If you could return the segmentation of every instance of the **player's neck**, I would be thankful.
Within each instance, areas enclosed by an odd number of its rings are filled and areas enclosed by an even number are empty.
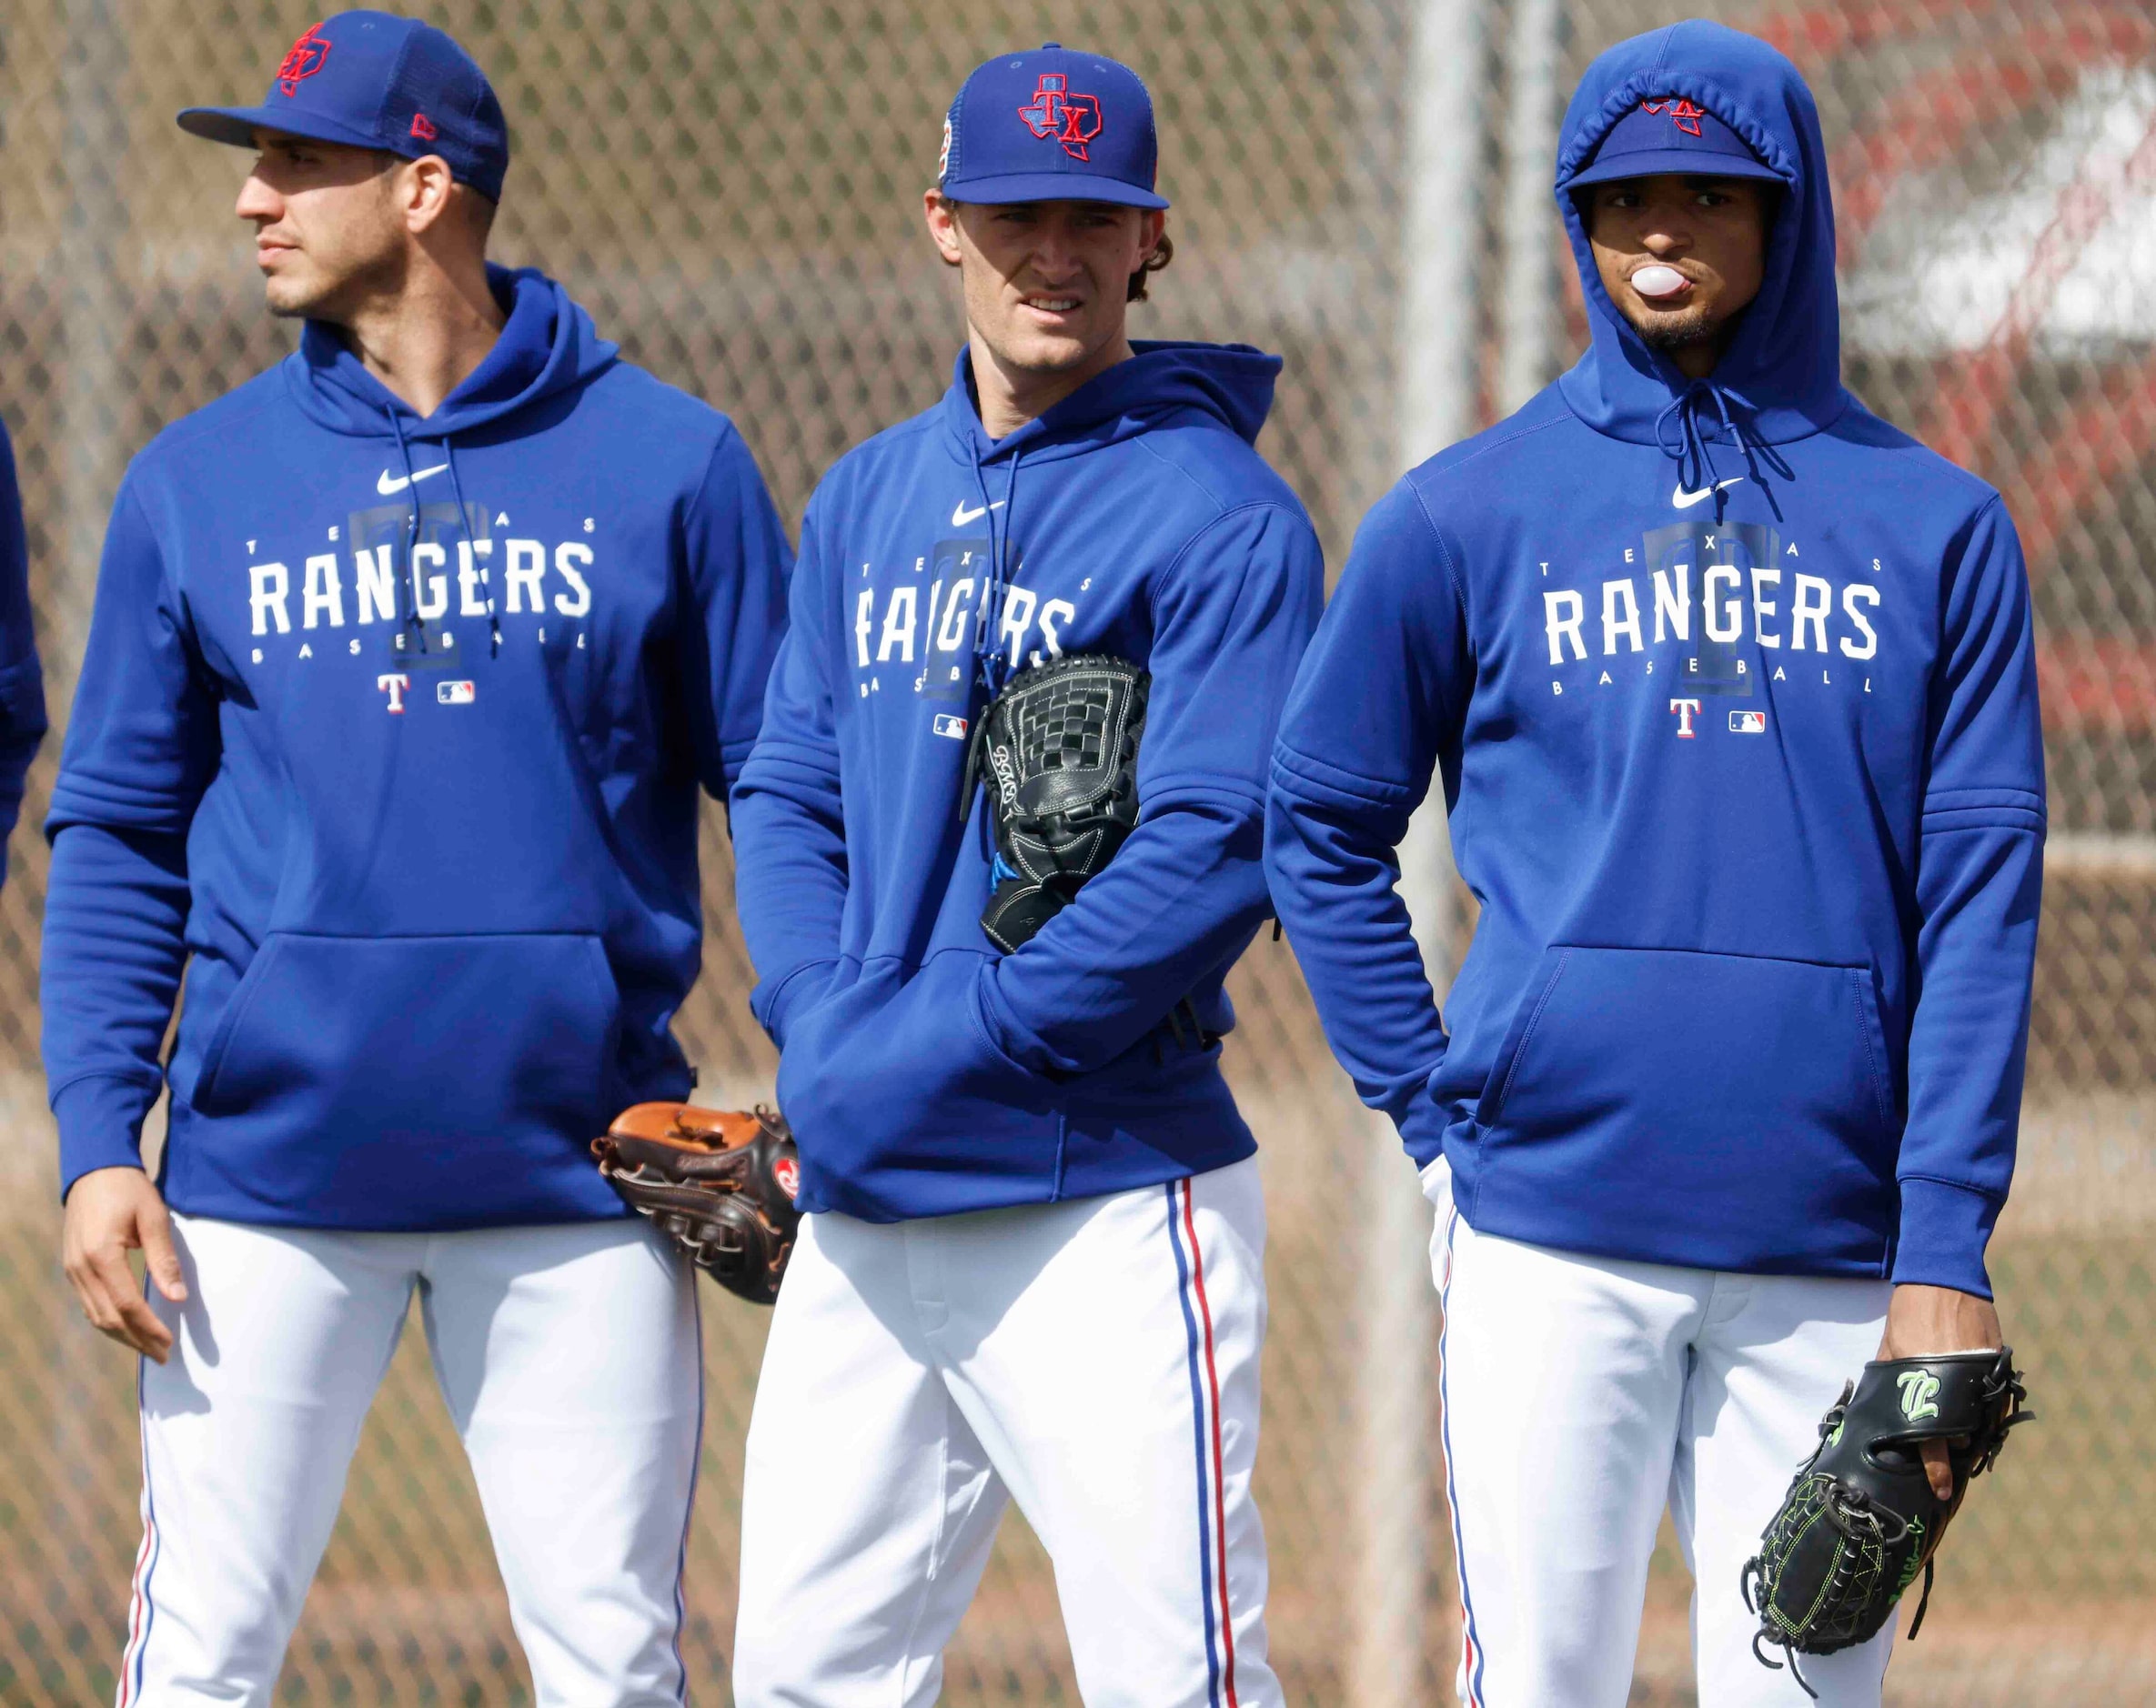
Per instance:
[[[507,321],[487,279],[483,258],[474,256],[467,266],[443,266],[429,256],[418,258],[397,288],[359,306],[340,325],[347,342],[370,374],[422,417],[428,417],[487,358]]]
[[[1043,370],[1014,367],[1003,364],[977,328],[970,328],[970,350],[977,407],[983,428],[990,438],[998,440],[1043,414],[1111,367],[1132,357],[1135,353],[1126,334],[1120,331],[1083,363],[1068,369]]]

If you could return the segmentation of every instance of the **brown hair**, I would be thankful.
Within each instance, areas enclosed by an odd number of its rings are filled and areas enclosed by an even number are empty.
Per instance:
[[[1126,301],[1134,302],[1148,300],[1147,276],[1166,268],[1172,261],[1174,254],[1173,241],[1164,230],[1156,246],[1130,277],[1126,288]]]

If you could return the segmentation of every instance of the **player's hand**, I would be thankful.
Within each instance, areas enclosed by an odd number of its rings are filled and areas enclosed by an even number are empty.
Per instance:
[[[2005,1343],[1995,1303],[1980,1296],[1933,1285],[1909,1283],[1893,1287],[1884,1335],[1878,1356],[1879,1361],[1939,1355],[1951,1352],[1996,1350]],[[1951,1500],[1955,1486],[1946,1442],[1924,1442],[1920,1448],[1930,1487],[1940,1500]]]
[[[162,1364],[174,1344],[172,1332],[156,1316],[136,1284],[126,1252],[143,1250],[150,1280],[166,1300],[177,1303],[187,1297],[168,1211],[155,1185],[139,1167],[111,1167],[80,1176],[68,1193],[64,1214],[63,1266],[88,1321],[102,1332]]]

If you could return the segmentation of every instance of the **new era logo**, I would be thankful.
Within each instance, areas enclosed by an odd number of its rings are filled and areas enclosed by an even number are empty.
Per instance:
[[[438,132],[436,126],[424,114],[415,114],[410,128],[410,134],[414,138],[423,141],[431,142],[438,139]]]
[[[1728,727],[1731,732],[1742,734],[1760,734],[1765,732],[1767,726],[1767,715],[1761,710],[1733,710],[1728,713]]]

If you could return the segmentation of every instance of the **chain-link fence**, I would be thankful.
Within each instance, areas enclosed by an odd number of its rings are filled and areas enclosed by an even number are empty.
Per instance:
[[[469,45],[500,87],[518,146],[497,248],[561,276],[634,358],[736,417],[791,519],[840,450],[936,397],[961,333],[954,297],[918,226],[945,102],[966,68],[994,48],[1061,37],[1134,61],[1156,93],[1178,257],[1138,316],[1142,332],[1257,342],[1288,360],[1265,449],[1308,502],[1336,566],[1358,516],[1417,451],[1511,407],[1571,359],[1585,327],[1547,194],[1557,110],[1595,51],[1676,14],[1654,0],[444,0],[432,14]],[[1993,1252],[2004,1310],[2046,1416],[1962,1520],[1923,1639],[1898,1657],[1889,1694],[1930,1703],[2156,1703],[2156,1473],[2137,1443],[2156,1422],[2156,13],[2145,0],[1786,0],[1708,8],[1775,39],[1806,67],[1828,122],[1839,202],[1849,378],[1870,403],[2002,486],[2023,531],[2035,583],[2054,814],[2020,1174]],[[277,359],[292,332],[263,316],[248,245],[228,209],[244,158],[175,131],[180,104],[254,97],[307,15],[262,0],[9,0],[0,28],[0,403],[18,444],[55,726],[65,723],[106,511],[126,458],[158,427]],[[1238,972],[1231,1072],[1266,1149],[1274,1310],[1260,1481],[1274,1556],[1273,1646],[1295,1703],[1447,1701],[1458,1638],[1427,1382],[1435,1307],[1417,1261],[1413,1181],[1331,1065],[1286,948],[1261,941]],[[138,1485],[131,1361],[81,1322],[57,1272],[53,1139],[36,1063],[35,956],[55,738],[34,773],[0,913],[0,1099],[12,1118],[0,1181],[0,1705],[89,1703],[108,1695],[123,1637]],[[529,1696],[469,1480],[414,1333],[397,1357],[353,1471],[343,1516],[292,1652],[281,1701],[509,1703]],[[710,1430],[688,1575],[688,1650],[700,1702],[726,1700],[741,1450],[764,1318],[707,1292]],[[1045,1561],[1014,1516],[952,1659],[951,1703],[1075,1703]],[[747,1018],[724,839],[710,837],[708,972],[680,1025],[714,1096],[742,1103],[771,1091],[773,1057]],[[1666,1547],[1654,1572],[1635,1700],[1689,1701],[1682,1570]]]

